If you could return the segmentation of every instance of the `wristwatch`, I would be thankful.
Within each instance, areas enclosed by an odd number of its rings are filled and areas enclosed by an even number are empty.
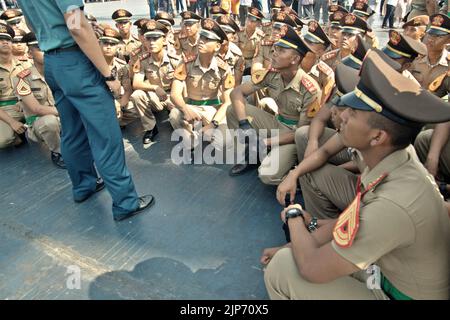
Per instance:
[[[115,75],[112,73],[107,77],[104,77],[104,79],[106,82],[111,81],[115,81],[116,79]]]
[[[318,225],[317,218],[313,217],[311,221],[307,226],[308,231],[311,232],[312,232],[318,229]]]
[[[285,221],[287,225],[290,218],[295,218],[301,216],[303,220],[304,219],[303,215],[303,211],[300,209],[296,208],[292,208],[288,210],[287,209],[285,216]]]
[[[219,126],[219,122],[216,120],[212,120],[211,122],[213,126],[213,127],[217,129]]]

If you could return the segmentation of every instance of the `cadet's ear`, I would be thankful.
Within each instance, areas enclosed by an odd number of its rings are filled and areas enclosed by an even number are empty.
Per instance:
[[[217,53],[220,49],[222,45],[222,43],[218,42],[216,42],[216,47],[214,51]]]
[[[389,136],[386,131],[378,129],[376,129],[376,132],[372,138],[370,142],[370,145],[373,147],[385,144],[388,141],[389,137]]]

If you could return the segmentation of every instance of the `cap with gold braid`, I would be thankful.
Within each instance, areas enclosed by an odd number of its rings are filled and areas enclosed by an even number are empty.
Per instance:
[[[347,13],[341,20],[341,22],[342,32],[356,34],[361,33],[365,33],[370,30],[366,22],[361,18],[351,13]]]
[[[14,9],[9,9],[5,11],[0,15],[0,19],[4,20],[9,24],[13,24],[18,22],[22,19],[23,15],[21,11]]]
[[[329,15],[330,15],[336,12],[349,13],[347,9],[341,6],[336,4],[333,4],[329,6],[328,11]]]
[[[248,17],[255,20],[261,21],[264,17],[264,15],[261,11],[254,7],[249,7],[248,10]]]
[[[308,29],[306,33],[305,32],[304,37],[307,41],[324,45],[327,48],[331,43],[331,41],[325,32],[322,28],[317,21],[313,20],[308,23]]]
[[[100,36],[99,41],[104,42],[102,43],[119,44],[121,39],[122,39],[118,30],[111,28],[106,28],[103,30],[103,34]]]
[[[222,29],[227,33],[236,33],[240,31],[240,27],[239,26],[233,19],[226,15],[222,15],[216,20]]]
[[[132,24],[137,27],[138,31],[140,31],[145,24],[149,21],[151,20],[146,18],[143,18],[139,19]]]
[[[219,25],[216,21],[210,18],[205,18],[207,19],[202,19],[201,24],[202,29],[200,31],[200,35],[205,37],[211,40],[217,41],[221,43],[224,41],[228,40],[228,38],[225,32]]]
[[[201,21],[202,17],[193,12],[189,11],[185,11],[180,14],[183,20],[183,22],[187,22],[196,23],[200,21]]]
[[[355,1],[352,13],[358,16],[363,18],[367,18],[369,17],[375,13],[376,12],[372,10],[368,4],[360,1],[356,2]]]
[[[342,59],[342,63],[357,70],[361,69],[362,62],[367,52],[371,49],[371,45],[370,45],[359,35],[357,35],[357,45],[356,50],[346,57]]]
[[[345,13],[341,11],[336,11],[338,12],[335,12],[329,16],[330,23],[330,27],[333,28],[341,29],[341,22],[343,18],[346,13]]]
[[[146,24],[144,24],[141,30],[141,33],[147,38],[159,38],[165,36],[169,31],[169,29],[163,24],[157,21],[153,20],[149,20]]]
[[[26,43],[29,46],[38,46],[38,42],[36,37],[34,33],[32,32],[30,32],[23,36],[22,41],[22,42]]]
[[[133,14],[128,11],[124,9],[117,9],[112,15],[112,19],[116,21],[117,22],[129,22],[131,19],[132,15]]]
[[[294,28],[298,26],[297,25],[295,22],[286,12],[281,11],[273,14],[272,17],[273,27],[275,28],[279,28],[284,24],[290,25],[290,26]]]
[[[15,31],[8,25],[1,23],[0,24],[0,39],[6,39],[12,41],[15,36]]]
[[[217,19],[219,17],[223,15],[228,15],[229,13],[224,9],[218,5],[213,5],[210,10],[210,14],[213,19]]]
[[[163,11],[159,11],[155,16],[154,20],[158,21],[168,26],[173,26],[175,23],[174,19],[172,15],[168,13]]]
[[[435,35],[441,36],[450,34],[450,18],[446,15],[442,14],[438,13],[440,14],[435,14],[431,16],[430,17],[430,22],[429,27],[427,32],[430,34]]]
[[[23,38],[26,34],[26,31],[19,29],[15,29],[15,35],[12,42],[15,43],[22,43]]]
[[[296,50],[298,52],[303,56],[305,56],[308,52],[312,52],[311,48],[307,45],[301,37],[297,34],[293,28],[287,25],[283,25],[282,30],[284,32],[285,32],[283,37],[279,40],[273,45],[282,47]]]
[[[414,59],[419,55],[423,56],[427,55],[427,49],[425,45],[421,42],[404,35],[403,35],[396,31],[392,30],[389,34],[389,41],[386,45],[382,50],[385,53],[392,58],[395,59],[403,58]]]
[[[353,91],[341,97],[339,104],[355,109],[366,111],[376,112],[395,122],[408,126],[415,127],[419,127],[427,123],[436,123],[450,121],[450,105],[428,91],[424,89],[414,81],[404,76],[400,73],[392,68],[382,57],[380,53],[382,51],[371,50],[366,57],[363,63],[360,74],[360,80]]]

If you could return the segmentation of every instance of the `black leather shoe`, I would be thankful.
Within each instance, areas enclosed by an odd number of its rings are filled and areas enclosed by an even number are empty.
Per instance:
[[[60,153],[52,152],[51,153],[51,159],[54,165],[61,169],[65,169],[67,168],[61,154]]]
[[[105,185],[102,179],[98,178],[100,179],[97,179],[95,191],[83,197],[78,199],[74,199],[75,202],[77,203],[81,203],[85,201],[89,198],[94,194],[104,189],[105,187]]]
[[[158,134],[158,129],[156,125],[153,129],[145,132],[143,138],[143,144],[149,144],[153,142],[154,137]]]
[[[141,212],[142,212],[146,209],[147,209],[153,205],[155,201],[154,197],[151,195],[146,195],[139,197],[139,207],[135,210],[126,214],[125,214],[114,216],[114,220],[117,221],[121,221],[127,219],[136,215]]]
[[[244,174],[244,173],[252,170],[257,168],[259,166],[255,164],[251,164],[245,163],[243,164],[237,164],[232,167],[229,172],[229,175],[232,176],[236,176]]]

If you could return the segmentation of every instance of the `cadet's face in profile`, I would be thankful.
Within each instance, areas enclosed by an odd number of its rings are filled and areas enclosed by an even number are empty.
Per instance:
[[[426,28],[425,26],[421,26],[417,27],[413,26],[408,26],[404,28],[404,30],[403,34],[412,38],[419,41],[424,37]]]
[[[198,34],[199,28],[199,23],[187,22],[185,22],[184,25],[185,30],[188,37],[193,37]]]
[[[271,64],[273,68],[278,69],[284,69],[289,67],[294,64],[295,64],[296,57],[298,56],[297,52],[293,49],[284,48],[279,46],[274,46]]]
[[[131,26],[131,22],[118,22],[120,23],[116,23],[116,26],[119,31],[124,34],[128,34],[130,31]]]
[[[356,34],[349,33],[345,32],[342,32],[341,37],[342,42],[341,43],[341,48],[353,51],[356,49],[357,45]]]
[[[369,116],[370,112],[366,111],[357,110],[347,107],[340,113],[341,122],[340,127],[340,132],[342,140],[345,146],[349,147],[353,147],[361,151],[367,148],[370,144],[370,137],[371,129],[368,123]]]
[[[146,45],[148,49],[151,53],[159,53],[164,47],[164,37],[160,37],[156,38],[146,38]]]
[[[329,30],[329,35],[330,39],[334,41],[336,46],[339,47],[341,46],[341,30],[340,28],[336,28],[330,27]]]
[[[102,51],[105,57],[111,57],[116,55],[117,49],[118,48],[116,44],[114,44],[107,42],[100,42],[100,45],[102,49]]]
[[[4,54],[8,54],[12,52],[12,41],[10,40],[4,39],[0,39],[0,53]]]
[[[446,46],[446,45],[450,43],[450,35],[448,35],[438,36],[427,33],[424,39],[424,43],[426,44],[428,51],[439,52],[441,52]]]
[[[199,53],[213,53],[217,51],[220,47],[220,43],[217,41],[209,39],[203,36],[200,36],[199,41],[199,48],[198,46]]]

